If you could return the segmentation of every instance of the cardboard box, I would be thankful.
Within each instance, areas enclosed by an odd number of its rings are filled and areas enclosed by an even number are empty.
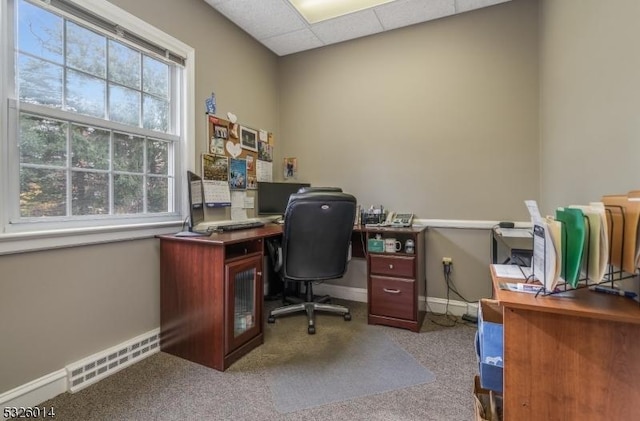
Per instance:
[[[480,384],[483,388],[502,393],[503,389],[503,368],[504,364],[503,359],[503,320],[502,308],[496,300],[481,299],[478,311],[478,327],[477,350],[479,357]]]
[[[486,389],[483,389],[480,384],[480,379],[477,374],[474,379],[474,403],[475,421],[498,421],[502,420],[503,408],[503,403],[502,396],[499,394]]]

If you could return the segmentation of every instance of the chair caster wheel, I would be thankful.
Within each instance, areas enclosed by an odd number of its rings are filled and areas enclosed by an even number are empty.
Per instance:
[[[308,329],[308,334],[315,334],[315,327],[313,326],[309,326]]]
[[[344,317],[343,315],[345,321],[349,321],[353,318],[352,317],[350,313],[346,313],[345,315],[344,313]]]
[[[269,316],[267,321],[269,322],[267,323],[271,323],[269,324],[275,323],[275,317],[273,316]]]

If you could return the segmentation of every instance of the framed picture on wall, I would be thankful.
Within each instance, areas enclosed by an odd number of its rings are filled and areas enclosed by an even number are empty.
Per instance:
[[[243,126],[240,126],[240,136],[241,148],[253,151],[258,151],[258,146],[257,144],[258,140],[257,135],[257,131]]]

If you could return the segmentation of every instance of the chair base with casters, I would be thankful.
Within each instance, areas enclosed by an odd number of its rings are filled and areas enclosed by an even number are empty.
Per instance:
[[[341,305],[326,303],[328,297],[322,297],[326,299],[320,301],[313,301],[313,297],[312,281],[305,281],[306,291],[306,301],[301,303],[286,305],[275,309],[270,312],[268,318],[268,323],[275,323],[275,318],[279,316],[306,311],[308,323],[308,334],[315,334],[315,311],[324,311],[342,315],[345,321],[351,321],[351,316],[349,308]]]

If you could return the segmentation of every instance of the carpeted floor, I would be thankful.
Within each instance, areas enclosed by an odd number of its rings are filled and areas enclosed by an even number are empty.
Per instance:
[[[473,419],[472,381],[478,368],[474,348],[475,325],[453,322],[450,318],[428,314],[420,333],[383,326],[370,326],[366,324],[366,303],[340,302],[351,307],[353,320],[347,323],[340,316],[319,314],[316,321],[317,332],[314,336],[306,333],[306,319],[302,313],[278,319],[275,324],[265,324],[265,344],[257,348],[222,373],[162,352],[158,353],[75,394],[65,393],[40,405],[54,406],[57,420],[331,420],[379,420],[464,421]],[[340,339],[366,329],[373,329],[382,333],[391,341],[409,354],[419,364],[434,374],[437,380],[430,382],[286,413],[279,412],[273,396],[273,371],[286,360],[309,351],[331,353],[332,348]],[[280,304],[276,302],[267,302],[265,311]]]

